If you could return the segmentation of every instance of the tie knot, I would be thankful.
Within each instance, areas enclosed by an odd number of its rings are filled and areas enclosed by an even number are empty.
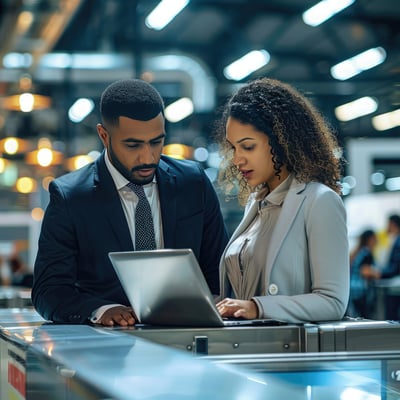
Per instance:
[[[145,194],[144,189],[142,185],[138,185],[131,182],[126,185],[140,198],[144,198],[145,196]]]

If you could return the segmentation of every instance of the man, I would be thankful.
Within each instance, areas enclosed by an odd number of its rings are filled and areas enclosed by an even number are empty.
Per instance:
[[[107,326],[126,326],[135,324],[135,316],[108,257],[108,252],[136,250],[146,248],[191,248],[196,256],[212,293],[219,294],[218,266],[221,254],[227,242],[227,235],[217,197],[211,183],[199,165],[192,161],[178,161],[161,154],[165,138],[164,104],[160,95],[149,83],[135,79],[116,81],[107,87],[101,96],[100,107],[102,123],[97,125],[97,131],[105,150],[94,163],[54,180],[49,186],[50,200],[42,225],[37,256],[34,268],[34,282],[32,290],[32,301],[37,311],[46,319],[61,323],[84,323],[89,321]],[[152,222],[135,226],[135,210],[142,196],[146,205],[139,214],[146,214],[145,209],[151,208],[147,216]],[[150,225],[152,238],[148,247],[145,230]],[[144,188],[144,195],[137,195],[132,191]]]

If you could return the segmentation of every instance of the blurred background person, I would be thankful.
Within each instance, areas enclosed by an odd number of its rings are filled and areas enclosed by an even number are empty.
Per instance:
[[[387,231],[389,238],[390,248],[387,261],[381,270],[377,270],[371,267],[363,269],[362,273],[365,278],[370,279],[389,279],[397,277],[400,279],[400,215],[396,214],[393,214],[388,217]],[[399,310],[400,312],[400,296],[397,294],[393,295],[387,291],[385,298],[385,319],[394,320],[400,320]]]
[[[372,318],[373,316],[376,297],[375,289],[373,283],[373,278],[368,276],[364,277],[362,274],[363,269],[374,269],[376,265],[374,257],[374,250],[377,244],[377,236],[374,230],[369,229],[362,232],[359,237],[357,245],[350,254],[350,295],[347,315],[354,317]]]
[[[8,261],[11,274],[11,286],[19,286],[28,288],[32,288],[33,280],[33,274],[26,266],[18,255],[12,255]]]

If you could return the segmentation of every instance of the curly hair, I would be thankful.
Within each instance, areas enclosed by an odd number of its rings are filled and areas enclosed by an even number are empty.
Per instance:
[[[223,111],[221,119],[217,123],[217,138],[220,145],[220,152],[222,159],[219,174],[219,183],[225,186],[228,196],[234,187],[238,187],[238,197],[241,204],[246,202],[251,190],[246,181],[232,162],[233,153],[225,137],[225,133],[227,118],[232,117],[244,124],[250,124],[268,137],[275,171],[278,176],[283,165],[297,180],[305,183],[313,181],[321,182],[340,194],[341,190],[340,180],[342,163],[340,150],[335,135],[321,115],[307,99],[295,89],[289,85],[274,79],[261,78],[246,84],[230,97]]]

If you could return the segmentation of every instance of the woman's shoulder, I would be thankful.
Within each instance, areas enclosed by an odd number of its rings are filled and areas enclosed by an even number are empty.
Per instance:
[[[313,182],[303,183],[298,182],[297,188],[302,189],[297,192],[302,193],[307,197],[314,199],[325,198],[331,198],[337,200],[342,200],[340,195],[331,188],[323,183],[312,181]]]

